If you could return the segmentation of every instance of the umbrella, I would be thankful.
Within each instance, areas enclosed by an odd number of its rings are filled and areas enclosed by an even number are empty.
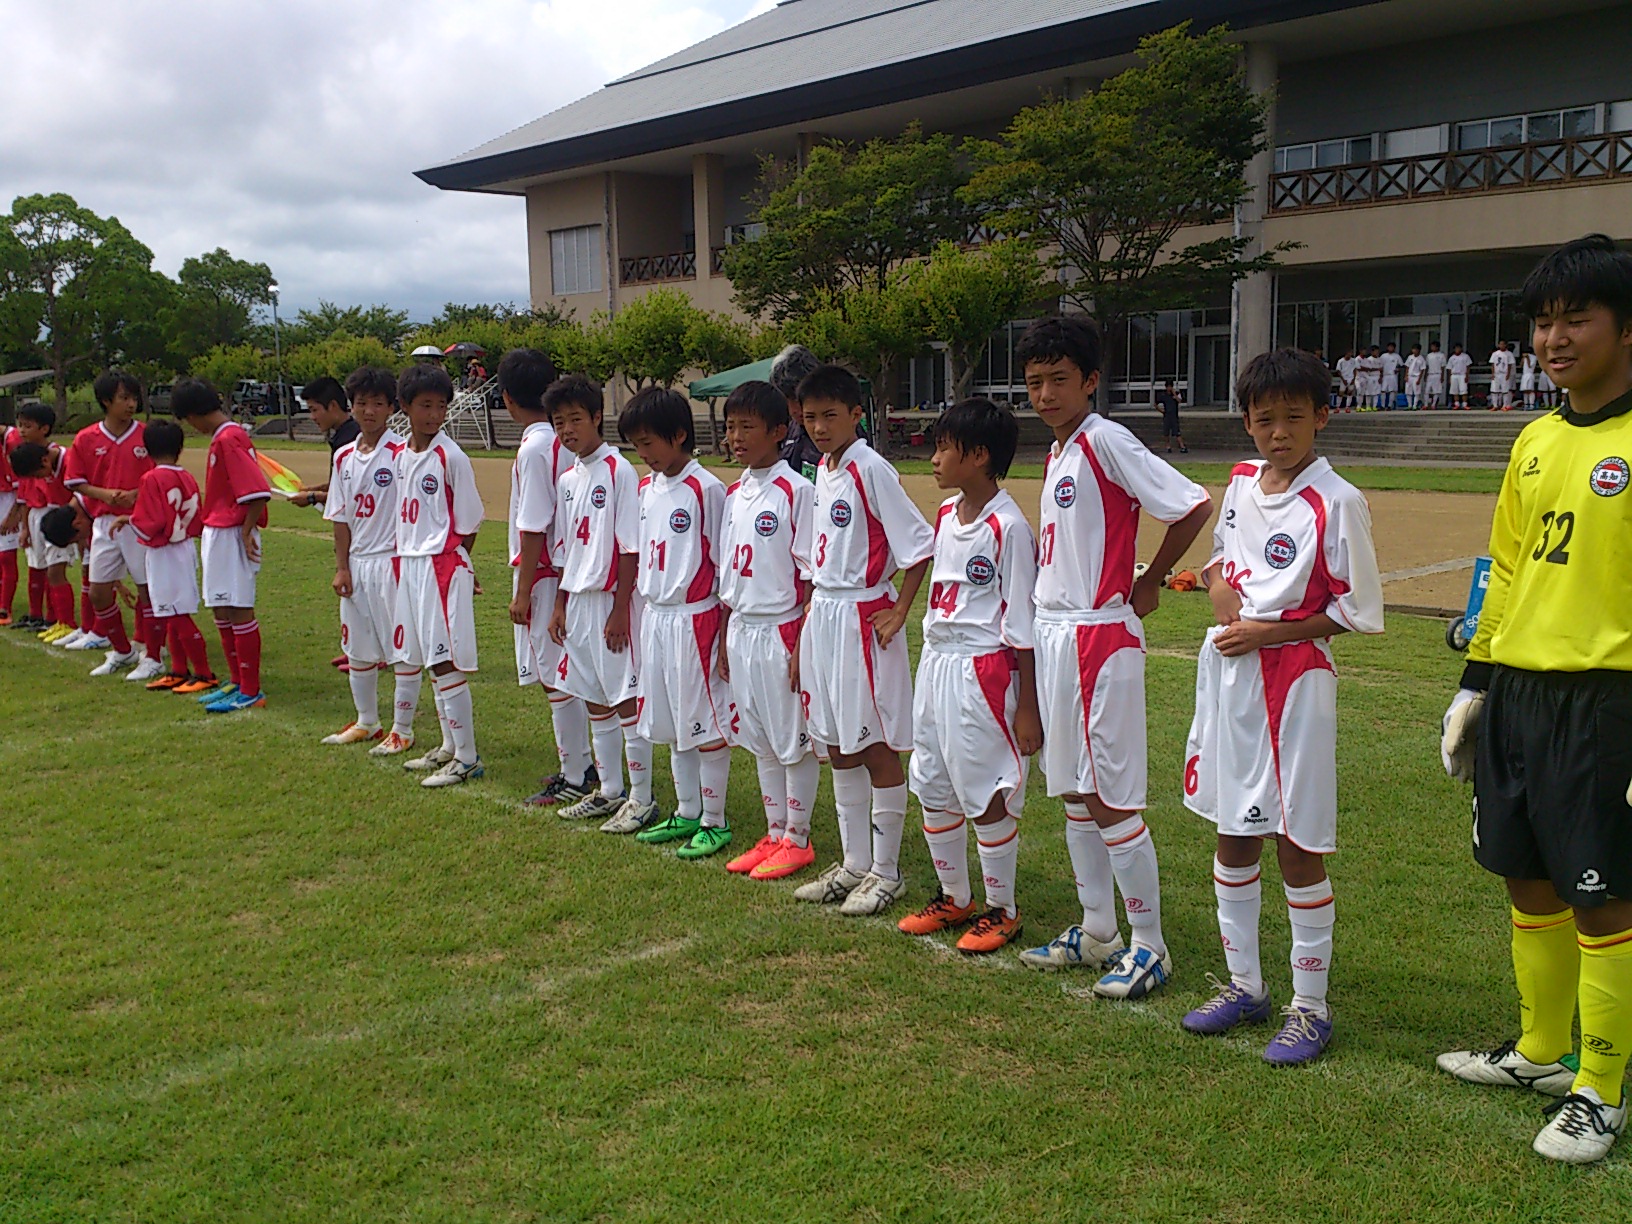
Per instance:
[[[425,344],[415,348],[410,355],[415,358],[421,358],[439,360],[443,355],[442,350],[433,344]]]
[[[482,346],[469,342],[460,342],[449,346],[444,350],[444,354],[457,357],[485,355],[486,351]]]

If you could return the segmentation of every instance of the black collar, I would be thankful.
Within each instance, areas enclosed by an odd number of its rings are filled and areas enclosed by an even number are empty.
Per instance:
[[[333,430],[328,436],[327,440],[331,448],[331,454],[360,436],[360,426],[353,417],[349,417]]]
[[[1566,424],[1581,427],[1590,427],[1618,417],[1632,411],[1632,389],[1607,404],[1596,413],[1588,414],[1577,413],[1567,406],[1560,407],[1556,412]]]

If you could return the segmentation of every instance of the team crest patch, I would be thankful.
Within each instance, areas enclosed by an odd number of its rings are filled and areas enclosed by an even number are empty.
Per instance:
[[[1264,553],[1266,561],[1273,569],[1285,569],[1293,563],[1297,554],[1297,546],[1292,537],[1285,533],[1275,533],[1266,543]]]
[[[389,487],[393,481],[393,475],[390,469],[381,467],[376,469],[373,476],[373,480],[376,485],[381,488]]]
[[[767,537],[774,535],[779,526],[778,516],[772,511],[763,511],[756,516],[754,523],[755,530],[759,535]]]
[[[434,474],[428,473],[421,478],[420,487],[423,493],[428,496],[433,496],[437,494],[441,486],[437,478]]]
[[[1593,468],[1590,479],[1592,491],[1601,497],[1611,497],[1622,493],[1632,481],[1632,468],[1623,457],[1610,457],[1601,461]]]
[[[830,518],[834,526],[845,527],[852,521],[852,510],[848,502],[841,500],[834,502],[830,510]]]
[[[146,447],[139,445],[133,448],[133,455],[139,459],[147,458],[149,453]]]
[[[1056,505],[1062,508],[1067,508],[1073,505],[1076,498],[1076,484],[1074,478],[1070,476],[1065,476],[1056,484],[1053,495]]]
[[[670,513],[669,524],[671,531],[678,534],[688,531],[692,521],[690,513],[681,507]]]
[[[995,565],[990,559],[982,555],[977,555],[969,560],[966,565],[966,577],[971,584],[982,586],[989,585],[995,578]]]
[[[607,493],[604,486],[597,485],[591,492],[590,499],[592,506],[598,509],[604,508],[607,502]]]

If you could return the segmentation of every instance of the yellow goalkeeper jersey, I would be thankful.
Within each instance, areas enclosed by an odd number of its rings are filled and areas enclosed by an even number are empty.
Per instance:
[[[1632,395],[1630,391],[1588,418],[1559,410],[1529,424],[1514,443],[1495,512],[1490,540],[1493,569],[1469,659],[1537,671],[1632,670]]]

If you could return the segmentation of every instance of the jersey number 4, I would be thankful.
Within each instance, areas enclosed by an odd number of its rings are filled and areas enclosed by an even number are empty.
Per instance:
[[[950,618],[956,611],[960,583],[936,583],[932,585],[930,606],[939,612],[945,618]]]
[[[1543,537],[1531,555],[1532,560],[1564,565],[1569,563],[1568,545],[1572,539],[1576,516],[1570,511],[1557,512],[1547,511],[1542,514]],[[1553,544],[1555,528],[1558,534],[1557,544]]]

